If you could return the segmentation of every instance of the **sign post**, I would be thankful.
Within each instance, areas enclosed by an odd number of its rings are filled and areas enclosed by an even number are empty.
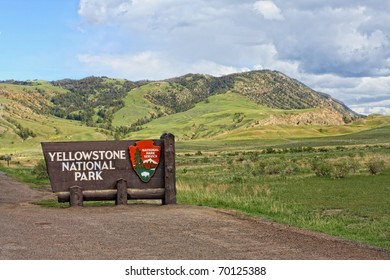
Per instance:
[[[12,159],[11,155],[6,155],[4,158],[5,161],[7,161],[7,166],[9,167],[11,159]]]
[[[127,204],[128,199],[161,199],[163,204],[176,204],[175,157],[174,136],[170,134],[163,134],[160,139],[152,140],[95,141],[83,142],[52,142],[41,143],[53,193],[57,194],[59,202],[70,202],[71,206],[82,206],[84,201],[116,200],[116,204]]]

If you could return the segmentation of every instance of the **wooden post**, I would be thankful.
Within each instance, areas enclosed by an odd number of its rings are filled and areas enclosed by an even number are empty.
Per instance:
[[[11,156],[10,155],[6,155],[5,158],[5,159],[7,162],[7,166],[9,167],[11,159]]]
[[[176,188],[175,165],[175,142],[174,135],[170,133],[166,133],[161,136],[160,140],[163,140],[163,148],[165,167],[164,173],[165,175],[165,195],[162,201],[163,205],[170,204],[176,204]]]
[[[127,203],[127,184],[126,180],[122,179],[119,179],[116,184],[117,192],[116,201],[116,205],[126,205]]]
[[[74,186],[70,187],[70,206],[72,207],[83,206],[83,197],[82,188],[78,186]]]

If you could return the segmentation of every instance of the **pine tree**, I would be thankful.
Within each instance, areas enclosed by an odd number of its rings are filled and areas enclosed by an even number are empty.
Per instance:
[[[143,162],[142,160],[140,151],[138,147],[136,148],[135,157],[135,168],[141,168],[142,164],[143,166]]]

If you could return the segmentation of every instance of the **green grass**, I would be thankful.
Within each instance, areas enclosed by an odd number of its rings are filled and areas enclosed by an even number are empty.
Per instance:
[[[258,126],[255,122],[274,114],[284,114],[285,112],[256,105],[242,96],[230,92],[210,97],[207,102],[200,103],[188,111],[156,119],[145,125],[143,130],[130,134],[125,138],[132,139],[159,138],[164,131],[176,134],[178,202],[232,209],[284,223],[315,230],[348,239],[390,249],[390,185],[390,116],[371,116],[343,126]],[[10,112],[0,107],[0,155],[13,154],[10,169],[2,162],[0,169],[10,177],[29,183],[32,188],[47,189],[49,181],[36,179],[31,173],[32,168],[42,156],[40,141],[104,140],[113,138],[98,130],[76,122],[34,113],[17,105],[14,101],[0,97],[1,105],[14,106]],[[150,84],[129,92],[125,101],[125,107],[116,113],[114,119],[114,125],[128,125],[142,117],[148,116],[155,108],[142,97],[155,87]],[[316,157],[323,161],[335,162],[352,161],[360,164],[358,171],[340,179],[316,177],[309,164]],[[365,165],[368,159],[376,156],[383,158],[387,168],[384,173],[376,176],[369,175]],[[37,136],[23,141],[15,132],[15,127],[3,117],[10,116],[21,125],[34,131]],[[40,206],[50,207],[69,206],[51,200],[39,202]],[[262,161],[268,164],[268,170],[259,172]],[[282,168],[292,174],[282,173],[271,175],[266,173],[278,172]],[[92,203],[93,206],[105,206],[105,203]],[[49,84],[38,85],[48,88]],[[289,111],[293,114],[299,111]],[[275,171],[270,170],[270,165]]]
[[[18,123],[23,127],[28,128],[34,132],[37,136],[22,140],[16,133],[17,129],[14,125],[10,124],[0,117],[0,155],[5,154],[14,154],[20,157],[35,157],[41,153],[40,142],[46,142],[67,141],[106,140],[110,138],[94,128],[82,125],[78,122],[44,115],[40,115],[26,112],[20,116],[12,115],[12,119]]]
[[[203,205],[219,208],[233,209],[251,215],[264,217],[278,222],[318,231],[343,238],[385,248],[390,248],[390,174],[390,152],[388,148],[372,147],[362,151],[347,149],[338,149],[334,148],[324,153],[318,151],[294,153],[272,154],[234,152],[228,153],[209,153],[200,155],[190,154],[179,156],[177,176],[178,180],[178,199],[180,203]],[[340,162],[350,158],[350,162],[360,162],[359,168],[342,179],[316,177],[309,163],[318,156],[321,161]],[[369,174],[366,164],[372,157],[379,157],[385,160],[387,168],[381,175],[374,176]],[[283,171],[276,175],[265,174],[258,171],[261,162],[265,162],[267,167],[275,169],[282,168],[290,173]],[[296,170],[286,169],[294,165]]]
[[[45,200],[42,200],[34,202],[32,204],[47,208],[67,208],[71,207],[69,202],[64,203],[60,203],[55,199],[49,199]],[[83,207],[103,207],[112,206],[116,205],[114,201],[84,201],[83,203]]]
[[[250,101],[246,97],[233,93],[230,92],[209,97],[208,102],[199,103],[193,108],[187,111],[163,117],[155,120],[145,125],[143,130],[131,134],[132,137],[145,138],[149,138],[155,135],[159,135],[168,131],[178,136],[179,139],[185,140],[208,137],[209,138],[216,135],[228,133],[240,127],[248,126],[256,119],[261,119],[268,115],[270,111],[274,112],[279,111],[258,105]],[[242,113],[244,118],[240,121],[234,120],[234,113]]]
[[[149,117],[151,113],[155,113],[155,107],[157,107],[143,96],[150,91],[156,90],[157,86],[152,83],[134,89],[129,92],[124,100],[125,106],[118,111],[114,114],[113,125],[116,126],[128,126],[140,119],[144,117]]]
[[[0,162],[0,171],[5,173],[7,176],[12,178],[18,181],[27,183],[31,188],[38,190],[49,190],[50,188],[50,184],[48,180],[46,179],[42,179],[36,178],[32,173],[32,169],[34,169],[30,166],[23,165],[19,164],[16,164],[11,161],[10,166],[8,167],[5,161],[4,162]]]
[[[390,248],[390,169],[390,145],[369,145],[362,148],[355,146],[330,146],[325,150],[319,147],[300,149],[293,149],[299,145],[295,142],[289,145],[285,142],[277,149],[267,149],[271,142],[250,146],[246,141],[235,143],[234,147],[219,151],[217,143],[209,143],[212,149],[207,151],[206,141],[199,145],[192,143],[191,150],[181,146],[177,159],[177,188],[178,202],[184,204],[204,205],[219,208],[233,209],[250,215],[263,217],[278,222],[318,231],[343,238],[385,248]],[[317,177],[311,167],[313,160],[335,163],[342,162],[359,162],[358,166],[345,177],[341,179]],[[33,163],[16,164],[12,161],[10,169],[2,162],[0,169],[12,177],[29,183],[33,188],[47,189],[48,181],[35,179],[31,172]],[[367,164],[371,158],[378,158],[385,162],[386,169],[381,175],[369,175]],[[36,203],[44,207],[69,207],[69,204],[61,204],[53,200],[44,200]],[[102,206],[113,205],[113,202],[87,202],[86,206]],[[387,135],[382,131],[372,131],[376,135]],[[304,140],[301,144],[308,144]]]
[[[202,102],[197,104],[190,110],[156,119],[142,126],[142,130],[130,134],[129,137],[134,138],[151,138],[168,131],[176,135],[178,141],[184,141],[190,140],[201,141],[203,140],[234,141],[232,142],[244,140],[256,141],[260,139],[281,139],[286,140],[319,137],[328,137],[332,136],[353,134],[372,129],[390,125],[390,117],[386,116],[374,115],[357,121],[347,125],[332,125],[328,126],[312,125],[259,125],[259,122],[271,116],[286,116],[299,114],[309,111],[315,111],[315,109],[295,110],[282,110],[265,107],[252,102],[247,97],[231,92],[230,92],[209,97],[207,102]],[[242,118],[238,120],[233,119],[236,113],[242,114]],[[146,109],[145,107],[138,114],[141,116],[145,115]],[[139,106],[135,103],[134,110],[137,112]],[[132,109],[125,109],[129,115]]]

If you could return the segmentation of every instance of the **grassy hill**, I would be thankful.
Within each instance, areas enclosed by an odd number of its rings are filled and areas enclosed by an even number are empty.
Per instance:
[[[135,82],[104,77],[89,77],[81,80],[39,81],[0,81],[0,154],[26,150],[39,154],[41,141],[55,141],[156,138],[165,132],[173,132],[179,141],[202,141],[206,140],[233,141],[267,139],[298,139],[316,137],[324,137],[349,134],[386,126],[390,124],[390,118],[378,115],[363,119],[340,102],[327,95],[316,92],[301,83],[278,72],[265,70],[230,75],[217,78],[207,75],[191,74],[162,81],[141,81]]]
[[[91,77],[80,80],[42,81],[10,81],[0,82],[0,158],[6,154],[13,154],[10,168],[0,161],[0,169],[9,175],[33,184],[47,185],[48,181],[37,177],[32,171],[42,157],[40,141],[61,141],[158,138],[165,132],[174,132],[177,142],[176,173],[179,202],[238,210],[251,215],[261,216],[275,221],[323,232],[344,238],[382,247],[389,248],[389,186],[390,116],[375,115],[361,117],[330,96],[316,92],[278,72],[268,71],[255,71],[216,78],[211,76],[190,74],[162,81],[144,81],[134,82],[103,77]],[[369,172],[369,166],[377,166],[381,173],[375,176]]]

